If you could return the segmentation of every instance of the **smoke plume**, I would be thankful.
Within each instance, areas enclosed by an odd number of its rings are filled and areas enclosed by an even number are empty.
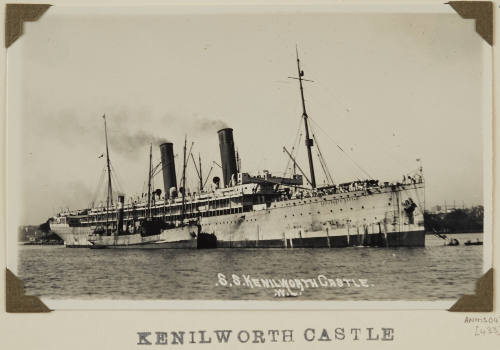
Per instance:
[[[195,121],[195,129],[202,132],[208,132],[212,133],[225,128],[228,128],[228,126],[224,121],[220,120],[215,120],[204,118],[197,118]]]
[[[164,138],[142,130],[131,132],[128,130],[121,130],[121,131],[114,133],[110,136],[110,142],[112,145],[112,150],[118,153],[133,154],[140,154],[138,153],[143,152],[148,145],[153,144],[153,147],[156,147],[163,143],[168,142],[168,140]]]

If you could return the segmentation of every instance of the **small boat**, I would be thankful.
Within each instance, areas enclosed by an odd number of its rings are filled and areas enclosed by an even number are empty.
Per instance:
[[[463,244],[467,246],[474,245],[483,245],[483,243],[481,240],[480,242],[478,238],[476,242],[473,242],[470,240],[467,241]]]
[[[458,240],[454,238],[452,239],[450,239],[450,241],[444,244],[447,246],[458,246],[460,244]]]

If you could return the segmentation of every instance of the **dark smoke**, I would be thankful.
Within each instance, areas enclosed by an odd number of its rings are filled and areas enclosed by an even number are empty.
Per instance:
[[[214,120],[203,118],[197,118],[195,122],[195,127],[198,131],[205,132],[215,132],[222,129],[227,128],[228,128],[228,126],[224,121],[220,120]]]
[[[108,130],[108,139],[111,154],[120,154],[135,158],[148,153],[149,144],[152,144],[155,150],[161,143],[170,142],[164,137],[157,136],[157,133],[162,133],[161,129],[157,130],[153,128],[148,129],[148,123],[141,123],[138,129],[135,115],[141,115],[143,120],[147,121],[151,119],[147,111],[140,110],[136,113],[125,111],[111,112],[106,115]],[[46,129],[54,131],[54,136],[66,142],[81,143],[88,142],[92,138],[95,142],[104,143],[104,133],[101,115],[97,116],[93,123],[88,123],[86,118],[70,110],[61,110],[56,116],[49,118],[50,126]],[[171,132],[175,130],[192,137],[210,135],[215,138],[218,130],[229,127],[223,120],[207,118],[192,114],[190,117],[165,114],[157,125],[168,125]]]
[[[45,233],[49,233],[50,231],[50,225],[48,219],[46,222],[39,225],[39,230],[40,230]]]
[[[146,151],[145,150],[151,143],[154,149],[162,143],[168,142],[168,140],[162,137],[159,137],[151,133],[141,130],[131,133],[130,131],[122,130],[123,131],[118,131],[112,135],[110,135],[110,143],[114,152],[135,155],[139,154]]]
[[[106,115],[108,135],[108,140],[111,153],[120,154],[125,154],[129,156],[136,156],[147,153],[149,144],[153,144],[153,148],[157,148],[161,143],[168,142],[165,138],[154,135],[155,130],[147,130],[144,125],[141,129],[135,128],[136,123],[133,117],[136,113],[133,114],[121,111],[119,112],[112,112]],[[76,144],[90,142],[97,142],[104,146],[104,126],[102,116],[96,116],[89,122],[88,117],[80,115],[74,111],[65,109],[60,111],[54,115],[44,119],[44,129],[52,136],[66,143],[70,142]],[[140,111],[144,119],[148,119],[148,114],[144,111]]]
[[[169,114],[165,114],[162,118],[162,123],[165,125],[169,125],[173,130],[174,128],[184,134],[192,135],[198,135],[200,136],[209,134],[216,135],[216,132],[222,129],[230,127],[226,123],[226,122],[220,119],[201,117],[197,114],[193,114],[189,116],[180,116]]]

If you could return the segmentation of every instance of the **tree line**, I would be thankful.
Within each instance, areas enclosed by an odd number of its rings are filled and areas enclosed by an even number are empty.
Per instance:
[[[18,227],[18,242],[35,242],[41,244],[50,242],[51,243],[55,243],[57,242],[61,243],[64,241],[58,236],[52,232],[48,229],[44,229],[43,224],[39,226],[33,225],[26,225]]]
[[[454,209],[445,213],[434,213],[427,211],[424,212],[424,223],[426,232],[431,233],[435,232],[440,233],[452,233],[483,232],[484,207],[481,205],[466,209]]]

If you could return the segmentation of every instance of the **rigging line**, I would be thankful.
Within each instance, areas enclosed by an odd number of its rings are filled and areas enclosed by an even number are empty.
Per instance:
[[[153,172],[152,175],[152,179],[153,179],[162,172],[160,171],[155,171],[157,172]]]
[[[315,137],[313,133],[313,137],[316,143],[319,152],[318,157],[320,161],[320,163],[323,162],[322,167],[324,166],[323,172],[325,172],[325,176],[327,181],[331,181],[333,185],[334,184],[333,177],[332,177],[329,169],[328,166],[319,146],[319,143]],[[352,162],[363,172],[370,178],[371,178],[370,174],[369,174],[350,157],[336,142],[332,139],[336,145],[349,159]],[[319,128],[327,135],[325,136],[331,137],[323,130],[322,130],[320,126],[310,117],[308,118]],[[361,180],[355,173],[354,176],[357,180],[361,181]],[[308,104],[314,108],[315,103],[314,102]],[[311,123],[310,122],[310,127],[313,131],[314,130],[312,126],[313,124]],[[328,175],[325,171],[325,168],[328,173]],[[327,179],[329,175],[330,179]]]
[[[194,167],[198,176],[198,178],[200,178],[200,174],[198,168],[198,167],[194,158],[193,154],[191,152],[191,158],[194,165]]]
[[[106,166],[104,166],[99,177],[96,189],[94,192],[92,199],[92,203],[95,203],[99,194],[103,182],[104,176],[106,172]]]
[[[163,170],[163,167],[160,165],[162,165],[161,160],[153,167],[152,171],[152,175],[153,177],[155,176]]]
[[[292,150],[292,155],[295,150],[296,151],[294,157],[296,159],[298,159],[300,151],[302,150],[302,147],[296,147],[294,148],[296,149]],[[293,165],[294,167],[294,174],[296,174],[296,170],[298,166],[298,163],[296,162],[295,161]],[[298,146],[302,140],[303,133],[301,133],[298,140],[297,145]]]
[[[120,192],[123,192],[123,187],[116,174],[113,173],[112,175],[112,179],[114,180],[115,185]]]
[[[115,193],[123,193],[123,189],[121,185],[118,182],[115,176],[114,175],[113,173],[112,176],[112,182],[114,183],[115,189],[116,190]]]
[[[316,152],[316,154],[319,160],[319,162],[324,173],[326,181],[327,181],[327,184],[330,184],[329,181],[325,167],[320,155],[319,152]]]
[[[400,165],[402,168],[407,169],[411,166],[409,162],[403,161],[395,156],[393,152],[395,147],[391,147],[385,142],[383,137],[377,137],[378,143],[379,141],[378,145],[382,145],[386,150],[385,152],[379,152],[388,158],[391,161]]]
[[[319,162],[324,174],[325,178],[327,184],[330,184],[330,181],[328,177],[328,172],[323,158],[322,157],[317,140],[316,141],[315,135],[312,128],[311,129],[310,127],[312,136],[316,145],[316,154],[318,158]]]
[[[366,171],[356,162],[354,160],[348,153],[344,151],[340,145],[327,133],[322,129],[320,125],[309,117],[314,124],[328,137],[333,141],[336,145],[357,168],[363,173],[369,177],[367,178],[371,178],[371,175]],[[311,97],[313,101],[308,104],[314,108],[316,99],[312,98],[313,94],[312,93],[310,97]],[[359,177],[357,175],[353,175],[357,178],[356,179],[361,181]],[[319,149],[319,145],[317,141],[318,147]]]
[[[298,123],[297,130],[293,139],[293,146],[296,143],[298,135],[299,135],[301,127],[302,121],[302,117],[300,118],[298,118]]]
[[[334,182],[325,159],[322,154],[319,144],[315,135],[314,128],[311,127],[312,134],[314,141],[316,144],[317,151],[319,160],[322,165],[325,176],[328,182],[333,185],[335,183]]]
[[[291,155],[295,157],[293,158],[297,158],[298,156],[298,154],[301,148],[297,146],[300,144],[300,143],[302,139],[302,133],[300,133],[298,138],[292,147],[292,148],[290,151]],[[298,162],[293,162],[292,160],[293,166],[293,167],[288,164],[286,165],[288,165],[284,175],[287,175],[289,169],[292,173],[293,174],[291,175],[296,174],[296,170],[297,166],[296,163]],[[295,152],[295,156],[294,154]]]
[[[183,167],[184,167],[183,178],[183,185],[184,191],[185,193],[187,188],[186,183],[186,172],[188,167],[189,159],[189,158],[191,154],[194,143],[193,141],[190,146],[188,154],[186,155],[185,156]]]
[[[297,151],[297,154],[299,150],[300,152],[300,148],[299,146],[302,139],[303,132],[300,132],[298,138],[294,144],[293,144],[291,152],[292,152],[292,156],[294,152]],[[301,129],[301,126],[299,126],[299,129]]]
[[[293,142],[291,151],[293,155],[293,152],[297,143],[297,138],[299,137],[302,125],[302,118],[303,117],[299,118],[299,123],[296,134],[294,138],[294,142]],[[291,159],[289,158],[286,164],[285,170],[284,172],[285,176],[290,165]]]
[[[335,140],[319,126],[319,124],[315,122],[312,118],[309,117],[309,118],[325,135],[344,153],[351,161],[354,164],[369,178],[367,179],[372,179],[373,177],[356,162],[347,152],[346,153]]]
[[[386,148],[386,152],[380,152],[391,161],[400,165],[405,169],[409,167],[409,163],[400,159],[393,154],[394,147],[390,147],[389,143],[386,143],[384,137],[376,137],[380,144]],[[320,87],[317,91],[319,91],[326,97],[330,100],[337,102],[335,98],[332,98],[333,94],[329,95],[324,92]],[[315,99],[317,94],[310,94],[309,98],[312,98],[312,103],[309,104],[313,106],[318,100]],[[347,104],[343,105],[338,104],[342,112],[351,108]],[[324,108],[327,104],[320,103],[321,107],[325,110],[329,110],[329,108]],[[310,86],[313,87],[318,87],[318,83]],[[324,90],[327,91],[326,87]]]
[[[120,191],[121,192],[123,192],[123,187],[121,181],[119,181],[118,174],[114,167],[112,163],[111,162],[112,173],[112,177],[115,181],[115,183]]]
[[[110,161],[110,165],[112,172],[112,177],[116,178],[115,179],[115,182],[121,187],[121,182],[117,180],[121,179],[121,178],[113,165],[112,161],[111,163]],[[123,188],[120,188],[121,191]]]
[[[321,100],[334,101],[341,110],[345,110],[349,108],[346,103],[339,101],[341,100],[336,98],[340,96],[338,92],[333,93],[330,89],[326,88],[325,85],[324,85],[319,82],[314,83],[316,84],[311,84],[310,86],[315,92],[310,94],[309,98],[310,97],[315,96],[312,98],[317,97]],[[320,94],[324,97],[320,99]],[[330,108],[325,109],[330,111]],[[326,93],[327,90],[330,93]],[[324,105],[321,106],[324,107]]]
[[[302,137],[303,133],[301,132],[302,128],[303,116],[299,117],[299,122],[296,136],[290,152],[294,158],[298,158],[298,153],[302,147],[298,147],[302,139]],[[296,166],[296,162],[293,163],[293,168],[295,174]],[[292,168],[288,162],[287,170],[285,171],[287,172],[289,166],[291,171],[293,169]],[[297,153],[294,155],[295,151]]]
[[[297,165],[297,167],[302,174],[305,179],[306,179],[308,183],[312,185],[312,184],[308,177],[307,176],[297,163],[293,157],[288,151],[285,146],[284,148],[283,146],[283,150],[291,159],[292,157],[293,163]]]
[[[210,176],[213,169],[213,165],[212,165],[209,171],[203,184],[204,189]]]
[[[317,154],[320,164],[322,167],[325,177],[326,183],[329,185],[334,185],[334,182],[331,176],[327,165],[320,151],[318,150]]]
[[[158,166],[162,163],[160,162],[158,165],[153,168],[152,173],[152,177],[153,179],[158,175],[162,173],[162,167]]]
[[[290,158],[288,158],[285,165],[285,170],[283,172],[286,174],[287,171],[289,166],[290,166]],[[295,141],[298,135],[298,129],[293,140],[293,144],[295,145]],[[293,147],[292,145],[292,149],[293,151]]]

